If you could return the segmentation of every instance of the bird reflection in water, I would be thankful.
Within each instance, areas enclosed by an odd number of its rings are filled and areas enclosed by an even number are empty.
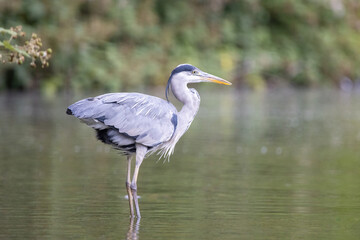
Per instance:
[[[134,217],[130,218],[129,229],[127,233],[126,239],[129,240],[136,240],[140,239],[138,238],[140,227],[140,218],[132,218]]]

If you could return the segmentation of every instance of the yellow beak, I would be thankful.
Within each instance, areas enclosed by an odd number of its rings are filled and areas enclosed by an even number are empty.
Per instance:
[[[204,74],[203,73],[201,77],[202,81],[206,82],[210,82],[226,85],[232,85],[232,83],[221,78],[207,73]]]

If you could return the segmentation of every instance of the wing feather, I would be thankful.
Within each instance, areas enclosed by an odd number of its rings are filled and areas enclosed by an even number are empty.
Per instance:
[[[68,107],[68,113],[73,115],[95,129],[115,128],[120,133],[134,139],[136,143],[140,143],[147,146],[152,147],[169,140],[172,136],[176,129],[177,123],[177,110],[172,104],[160,98],[138,93],[110,93],[91,98],[83,99]]]

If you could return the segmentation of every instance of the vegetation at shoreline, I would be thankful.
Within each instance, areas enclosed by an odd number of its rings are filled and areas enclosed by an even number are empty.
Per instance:
[[[34,33],[32,33],[31,38],[23,43],[23,45],[14,44],[12,41],[20,38],[25,37],[25,32],[22,31],[22,26],[20,25],[12,28],[6,29],[0,27],[0,34],[7,35],[8,38],[5,40],[0,39],[0,47],[3,48],[3,54],[0,54],[0,60],[3,64],[8,63],[16,63],[20,65],[24,63],[26,57],[27,58],[31,59],[30,66],[36,68],[36,60],[39,59],[41,63],[42,68],[49,66],[49,60],[51,57],[52,50],[49,48],[45,51],[41,51],[42,43],[41,39]]]
[[[35,32],[42,38],[43,45],[52,49],[54,53],[49,68],[34,70],[28,65],[0,64],[0,89],[29,89],[40,88],[51,93],[64,89],[85,90],[101,89],[115,91],[141,85],[148,86],[163,85],[171,71],[178,64],[187,62],[234,82],[238,85],[259,89],[276,84],[286,84],[300,86],[314,86],[328,84],[337,85],[343,77],[355,82],[360,78],[360,3],[356,0],[309,1],[283,0],[266,1],[254,0],[237,1],[233,0],[186,0],[182,1],[150,0],[135,1],[125,0],[86,1],[82,0],[47,1],[42,0],[14,0],[0,2],[0,26],[6,28],[21,25],[26,33]]]

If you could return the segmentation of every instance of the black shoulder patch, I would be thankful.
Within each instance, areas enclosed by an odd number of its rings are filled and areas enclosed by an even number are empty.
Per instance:
[[[177,115],[175,114],[174,113],[171,119],[171,121],[174,126],[174,133],[175,131],[178,123],[177,119]]]

